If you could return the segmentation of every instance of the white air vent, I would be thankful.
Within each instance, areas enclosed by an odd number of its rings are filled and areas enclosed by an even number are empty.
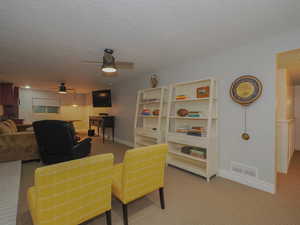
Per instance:
[[[251,177],[253,178],[257,178],[258,175],[257,168],[249,166],[239,163],[235,162],[231,162],[231,172],[240,174],[241,175]]]

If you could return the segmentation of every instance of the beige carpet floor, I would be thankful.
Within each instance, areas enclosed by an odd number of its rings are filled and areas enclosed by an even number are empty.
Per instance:
[[[165,188],[166,204],[166,209],[161,211],[160,207],[158,193],[153,193],[143,198],[136,201],[129,205],[129,224],[132,225],[300,225],[300,152],[296,152],[292,160],[290,170],[288,175],[279,175],[278,190],[275,195],[270,194],[235,183],[219,177],[212,179],[210,183],[199,177],[172,167],[168,167],[166,173],[166,184]],[[22,174],[17,221],[17,225],[32,225],[32,223],[28,209],[26,199],[26,192],[27,188],[33,185],[33,174],[35,169],[42,165],[37,162],[31,162],[22,164]],[[93,154],[105,153],[110,152],[114,153],[116,162],[121,162],[124,154],[128,147],[120,144],[100,144],[99,139],[93,139]],[[112,205],[113,209],[112,214],[113,225],[118,225],[123,224],[122,219],[122,209],[119,201],[113,200]],[[104,214],[96,218],[83,224],[86,225],[106,225]]]

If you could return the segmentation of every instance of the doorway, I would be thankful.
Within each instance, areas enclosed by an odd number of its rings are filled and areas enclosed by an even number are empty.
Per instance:
[[[294,170],[300,162],[300,137],[300,126],[300,49],[284,52],[277,54],[276,83],[276,168],[278,173],[283,174],[288,174],[290,170]]]

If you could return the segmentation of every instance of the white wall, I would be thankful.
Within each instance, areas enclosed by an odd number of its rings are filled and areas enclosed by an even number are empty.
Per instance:
[[[133,142],[133,121],[135,109],[136,91],[149,86],[149,77],[152,72],[156,72],[160,77],[160,85],[167,85],[175,82],[196,80],[204,77],[211,76],[215,78],[219,81],[219,144],[220,160],[219,164],[220,174],[224,176],[263,190],[274,192],[276,187],[275,156],[275,82],[276,54],[280,52],[292,49],[299,48],[300,29],[299,31],[283,34],[241,47],[224,52],[218,55],[202,59],[198,59],[169,67],[159,71],[149,71],[149,75],[138,78],[133,78],[114,86],[113,91],[115,107],[114,112],[118,118],[117,123],[117,138],[129,142]],[[232,101],[229,95],[229,89],[233,80],[239,76],[247,74],[251,74],[257,76],[262,82],[264,87],[262,96],[258,101],[249,107],[248,112],[248,125],[251,138],[249,141],[243,141],[240,137],[242,130],[242,107]],[[251,181],[236,177],[230,172],[230,168],[231,160],[258,168],[258,180]]]
[[[296,131],[295,138],[295,149],[299,151],[300,151],[300,117],[300,86],[295,86],[294,89],[294,108],[295,126]]]

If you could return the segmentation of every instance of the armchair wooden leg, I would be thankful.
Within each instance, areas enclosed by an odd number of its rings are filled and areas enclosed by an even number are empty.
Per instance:
[[[160,199],[161,209],[165,209],[164,193],[164,188],[162,187],[163,188],[159,188]]]
[[[128,215],[127,204],[123,204],[122,202],[123,212],[123,221],[124,225],[128,225]]]
[[[107,211],[106,212],[106,219],[107,225],[112,225],[111,211],[111,210]]]

